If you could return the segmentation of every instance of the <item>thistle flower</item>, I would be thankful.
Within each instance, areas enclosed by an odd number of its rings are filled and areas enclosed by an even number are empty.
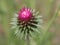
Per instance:
[[[19,11],[19,13],[14,15],[14,19],[13,17],[12,20],[11,25],[12,23],[12,29],[14,29],[14,33],[17,34],[15,35],[21,37],[19,38],[26,37],[26,36],[28,33],[31,37],[33,32],[34,34],[35,32],[40,33],[39,29],[41,26],[42,19],[41,18],[42,16],[38,14],[40,13],[35,11],[35,10],[28,8],[25,7],[23,8]],[[38,27],[39,27],[39,28],[38,29]]]

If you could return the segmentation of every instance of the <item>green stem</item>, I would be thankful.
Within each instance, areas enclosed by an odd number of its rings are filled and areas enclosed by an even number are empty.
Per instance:
[[[27,45],[31,45],[30,44],[29,34],[28,33],[26,38],[27,42]]]
[[[47,35],[50,28],[58,15],[57,16],[57,12],[56,11],[55,13],[56,9],[57,9],[57,11],[59,10],[58,6],[59,7],[58,5],[57,8],[56,8],[52,10],[55,10],[52,14],[52,12],[51,11],[50,15],[55,15],[52,17],[53,18],[49,20],[51,21],[48,21],[46,28],[43,30],[45,30],[42,37],[40,44],[43,45],[45,45],[43,43],[46,36]],[[55,5],[57,4],[55,4],[53,8],[57,6]],[[55,1],[55,3],[56,3],[56,2]]]

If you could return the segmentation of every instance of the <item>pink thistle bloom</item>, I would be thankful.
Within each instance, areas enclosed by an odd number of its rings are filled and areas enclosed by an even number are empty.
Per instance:
[[[29,36],[33,36],[33,35],[31,35],[31,32],[35,32],[40,34],[40,32],[39,31],[40,30],[39,28],[41,28],[41,25],[40,24],[42,24],[41,22],[42,22],[42,18],[41,18],[42,16],[40,16],[39,12],[37,12],[34,9],[30,9],[31,8],[23,7],[22,9],[20,9],[20,11],[18,12],[19,13],[14,15],[14,18],[12,18],[12,21],[11,24],[12,24],[12,28],[14,30],[14,32],[16,34],[16,36],[18,36],[18,37],[20,36],[20,37],[23,37],[26,38],[26,35],[29,34]],[[16,29],[15,31],[14,29]],[[22,34],[24,35],[22,36]],[[39,29],[39,30],[38,30]],[[23,33],[22,32],[23,32]]]
[[[29,8],[25,8],[25,7],[21,9],[18,14],[19,15],[18,18],[20,21],[26,21],[24,22],[29,21],[30,21],[32,16],[32,13]]]

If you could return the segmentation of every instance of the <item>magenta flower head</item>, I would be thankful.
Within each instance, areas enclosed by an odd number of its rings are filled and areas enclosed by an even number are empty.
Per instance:
[[[17,34],[15,35],[21,37],[19,38],[26,37],[27,34],[29,34],[29,36],[33,35],[33,32],[35,35],[35,32],[40,33],[40,31],[39,31],[41,27],[42,22],[41,24],[42,21],[41,17],[43,17],[39,14],[40,13],[35,11],[35,10],[28,8],[25,7],[21,9],[20,10],[18,13],[19,14],[15,14],[13,19],[12,20],[12,24],[11,22],[12,26],[13,31],[14,29],[14,34]]]
[[[19,14],[18,19],[21,21],[25,21],[26,22],[31,20],[33,14],[32,13],[29,8],[24,8],[26,7],[23,8],[20,10],[18,16]]]

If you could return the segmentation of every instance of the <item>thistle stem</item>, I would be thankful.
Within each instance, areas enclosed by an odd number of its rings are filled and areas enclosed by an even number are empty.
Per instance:
[[[30,45],[29,33],[28,32],[26,37],[27,45]]]

